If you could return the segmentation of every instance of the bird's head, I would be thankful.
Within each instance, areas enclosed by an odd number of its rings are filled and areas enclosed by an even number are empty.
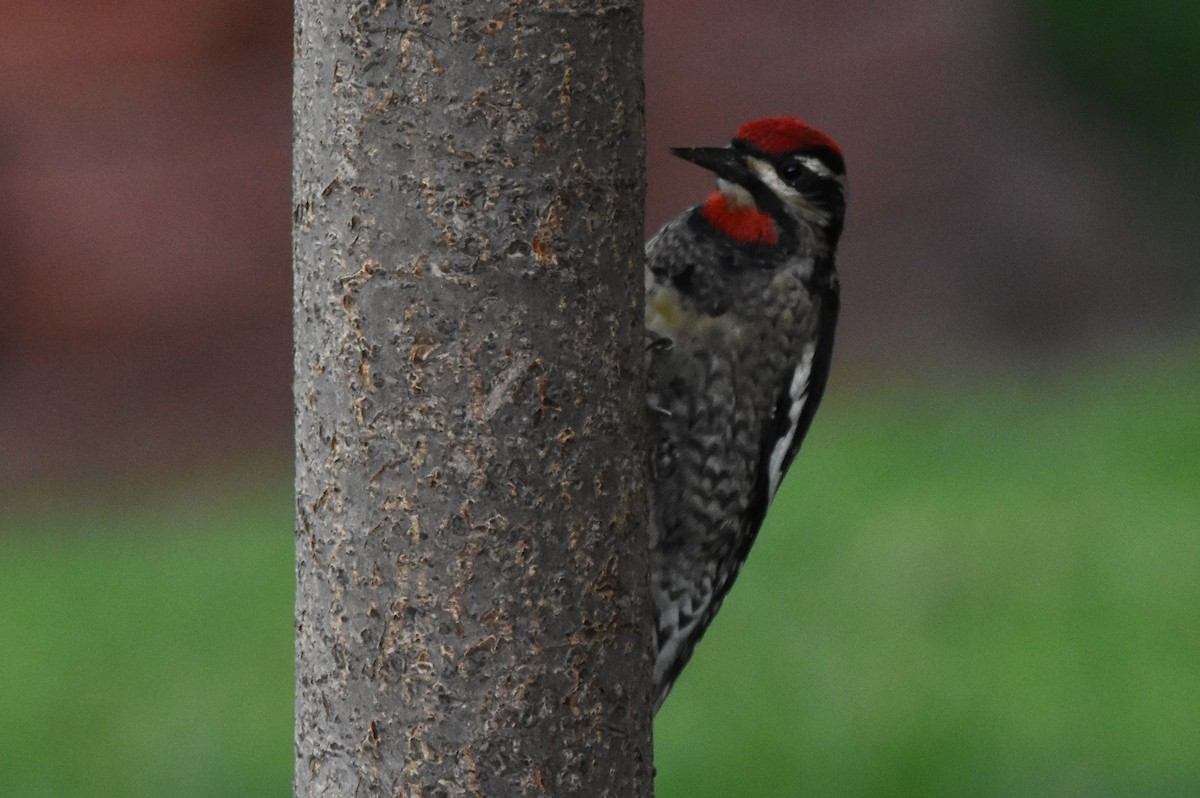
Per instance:
[[[815,248],[835,248],[843,225],[847,192],[844,162],[840,148],[829,136],[794,117],[764,118],[742,125],[728,147],[672,148],[675,155],[715,173],[718,187],[701,209],[701,215],[723,233],[741,243],[773,246],[796,242],[804,225]]]

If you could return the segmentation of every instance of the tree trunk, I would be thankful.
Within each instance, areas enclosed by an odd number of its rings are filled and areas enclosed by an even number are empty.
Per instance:
[[[574,795],[648,796],[652,793],[650,679],[642,410],[642,312],[643,134],[640,1],[428,2],[296,0],[294,192],[297,609],[296,794],[301,795],[475,796]]]

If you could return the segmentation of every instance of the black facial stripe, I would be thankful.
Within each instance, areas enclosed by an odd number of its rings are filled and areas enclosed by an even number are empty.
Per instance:
[[[836,181],[815,172],[802,163],[794,162],[784,162],[777,170],[783,180],[790,186],[806,196],[823,194],[828,187],[836,187]]]
[[[829,147],[819,147],[776,155],[768,154],[741,140],[734,140],[731,145],[734,150],[745,155],[769,162],[782,180],[804,196],[808,203],[828,214],[828,221],[824,226],[824,238],[835,247],[840,235],[845,207],[844,162],[839,153]],[[800,237],[799,221],[780,196],[756,176],[737,182],[750,193],[758,207],[771,215],[780,233],[779,249],[790,251]],[[819,174],[803,162],[803,158],[816,158],[830,170],[830,175]],[[790,180],[783,176],[784,165],[794,165],[799,168]]]
[[[732,143],[733,149],[748,155],[771,162],[778,171],[783,162],[790,160],[797,156],[812,157],[816,158],[826,165],[832,174],[839,176],[845,175],[845,164],[842,155],[831,148],[822,146],[799,151],[780,154],[769,154],[740,139],[735,139]]]
[[[821,178],[811,181],[792,185],[804,195],[807,201],[827,211],[833,211],[844,204],[843,188],[835,181]]]
[[[740,185],[749,192],[758,208],[770,214],[778,229],[780,235],[779,242],[780,249],[790,250],[795,244],[798,239],[798,230],[796,221],[790,212],[785,207],[780,197],[764,183],[756,177]]]

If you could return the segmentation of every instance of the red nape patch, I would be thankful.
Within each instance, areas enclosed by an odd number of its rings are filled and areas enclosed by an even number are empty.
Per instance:
[[[731,206],[725,194],[718,191],[709,196],[701,212],[703,217],[726,235],[740,243],[774,245],[778,243],[778,233],[774,223],[769,214],[752,205]]]
[[[735,138],[749,143],[765,154],[773,154],[825,147],[841,155],[840,148],[829,136],[794,117],[780,117],[755,120],[744,125],[737,131]]]

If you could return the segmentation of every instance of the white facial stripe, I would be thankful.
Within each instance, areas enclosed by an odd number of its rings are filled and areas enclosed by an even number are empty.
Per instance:
[[[774,190],[784,196],[781,187],[786,188],[791,195],[799,195],[796,191],[781,180],[771,163],[755,158],[749,158],[748,162],[757,175]],[[846,186],[845,177],[834,173],[823,161],[813,156],[799,156],[797,160],[812,172],[820,177],[836,181],[844,190]]]
[[[750,193],[742,187],[736,184],[718,177],[717,184],[718,190],[725,196],[728,203],[731,208],[738,208],[752,206],[756,205]]]
[[[783,478],[784,460],[797,432],[799,420],[808,397],[809,380],[815,347],[812,343],[804,348],[801,360],[794,370],[789,388],[788,430],[776,443],[770,457],[768,467],[769,493],[768,502],[773,499]]]
[[[798,216],[811,225],[824,226],[830,222],[830,214],[810,203],[804,195],[783,181],[770,162],[749,156],[745,161],[763,183],[792,209]],[[834,174],[819,160],[808,155],[801,158],[807,167],[814,163],[813,171],[821,176],[836,180],[845,192],[845,178]]]
[[[772,165],[768,162],[757,158],[749,157],[746,162],[764,184],[780,197],[785,199],[800,196],[799,192],[784,182],[779,176]]]
[[[829,214],[813,206],[804,195],[783,181],[774,168],[769,162],[755,158],[748,158],[747,163],[761,180],[778,196],[793,209],[796,214],[809,224],[821,226],[829,222]]]
[[[819,176],[832,179],[834,175],[820,159],[809,156],[801,156],[797,160],[811,171]]]
[[[838,175],[831,171],[825,163],[816,157],[808,156],[800,156],[799,161],[812,172],[820,177],[836,181],[841,187],[844,194],[846,190],[846,181],[844,176]]]
[[[803,155],[799,157],[799,162],[804,164],[804,168],[809,169],[811,173],[827,180],[835,180],[841,188],[841,193],[846,193],[846,176],[833,173],[820,158],[816,158],[809,155]]]

